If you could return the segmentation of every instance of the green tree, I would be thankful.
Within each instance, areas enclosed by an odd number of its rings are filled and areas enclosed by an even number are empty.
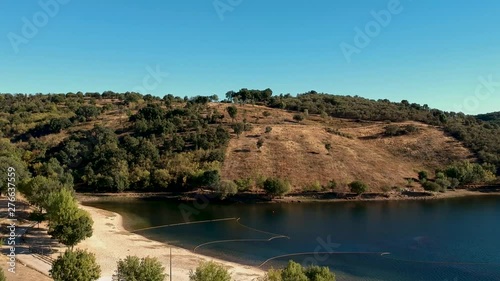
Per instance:
[[[281,273],[281,277],[283,281],[308,281],[308,279],[304,272],[304,270],[302,266],[298,263],[291,261],[289,261],[288,265],[283,269]]]
[[[56,133],[58,133],[67,128],[69,128],[72,124],[72,122],[67,118],[55,118],[50,120],[48,125],[51,132]]]
[[[211,261],[207,262],[204,262],[199,265],[194,272],[191,270],[189,275],[190,277],[190,281],[231,281],[231,276],[226,268],[221,265]]]
[[[49,220],[49,234],[60,242],[71,248],[82,240],[92,236],[92,228],[93,222],[90,216],[86,211],[79,209],[75,197],[74,199],[73,191],[65,188],[51,193],[48,198],[47,217]]]
[[[368,186],[364,183],[360,181],[353,181],[348,185],[351,191],[351,192],[355,193],[359,195],[366,192],[368,190]]]
[[[432,191],[436,192],[440,190],[441,190],[442,187],[438,184],[436,182],[428,181],[422,185],[424,189],[424,190],[428,191]]]
[[[22,188],[23,193],[31,204],[37,207],[39,212],[42,213],[44,209],[47,210],[50,204],[49,200],[49,196],[52,192],[56,192],[66,187],[64,187],[59,180],[42,176],[37,176],[28,182]]]
[[[423,182],[427,181],[428,177],[428,173],[425,171],[419,171],[418,173],[418,177],[421,183],[425,183]]]
[[[217,188],[217,190],[219,193],[220,198],[223,200],[227,198],[228,196],[236,194],[238,192],[238,188],[237,184],[232,181],[226,180],[225,181],[221,181]]]
[[[269,178],[264,181],[263,186],[263,187],[267,194],[271,195],[272,197],[277,196],[282,196],[289,192],[291,188],[290,189],[290,185],[287,181],[277,178]]]
[[[263,279],[262,277],[260,280],[265,281],[335,281],[335,275],[327,267],[311,266],[305,268],[298,263],[290,260],[286,267],[282,269],[270,269]]]
[[[232,125],[232,129],[233,127],[234,132],[237,136],[239,139],[239,137],[244,130],[245,126],[244,123],[236,123]]]
[[[126,258],[117,262],[117,268],[115,276],[118,280],[135,281],[163,281],[167,275],[165,273],[165,269],[157,258],[148,257],[140,259],[139,257],[135,256],[127,256]]]
[[[238,111],[237,107],[233,105],[228,107],[227,106],[226,110],[233,121],[233,123],[237,115]]]
[[[93,225],[93,221],[88,212],[79,209],[75,215],[75,217],[65,223],[52,224],[51,230],[47,233],[63,244],[71,248],[78,244],[81,241],[92,236],[93,232],[92,225]]]
[[[77,119],[81,122],[89,121],[96,117],[101,113],[100,109],[95,106],[91,105],[89,106],[82,106],[78,108],[75,112]]]
[[[330,271],[328,267],[311,266],[306,268],[305,268],[304,272],[310,281],[335,281],[335,274]]]
[[[95,259],[95,255],[84,250],[76,249],[78,250],[66,250],[64,254],[59,256],[52,264],[52,269],[50,270],[50,274],[54,281],[94,281],[100,278],[101,270]]]

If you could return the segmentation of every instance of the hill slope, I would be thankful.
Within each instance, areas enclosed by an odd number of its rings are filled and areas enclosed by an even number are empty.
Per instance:
[[[249,177],[253,178],[274,176],[288,179],[294,187],[299,188],[309,185],[317,181],[324,184],[333,179],[345,188],[350,181],[361,180],[367,183],[374,192],[385,186],[404,186],[408,183],[407,178],[415,178],[419,170],[432,171],[453,161],[471,158],[471,153],[459,143],[435,127],[415,122],[391,123],[398,126],[412,125],[420,129],[418,133],[387,138],[382,135],[387,124],[382,122],[358,122],[334,118],[324,118],[312,115],[301,123],[293,121],[293,114],[285,111],[256,106],[239,106],[238,110],[242,112],[240,119],[246,118],[251,121],[258,117],[257,123],[253,122],[253,129],[240,136],[231,139],[228,146],[221,176],[231,180]],[[258,149],[256,144],[258,139],[264,140],[262,148]],[[265,134],[265,127],[271,127],[272,131]],[[263,117],[264,110],[272,114],[267,117]],[[330,152],[324,147],[328,142],[331,146]],[[217,105],[221,112],[226,105]]]

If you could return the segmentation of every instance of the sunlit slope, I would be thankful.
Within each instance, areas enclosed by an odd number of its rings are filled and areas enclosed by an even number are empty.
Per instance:
[[[411,125],[418,127],[420,131],[414,134],[392,137],[383,137],[384,128],[389,124],[381,122],[361,122],[317,116],[310,116],[300,122],[293,121],[293,113],[263,107],[247,105],[238,107],[238,116],[236,122],[246,119],[253,127],[250,131],[244,132],[239,138],[235,136],[230,141],[222,171],[222,177],[228,179],[251,178],[274,176],[288,179],[296,189],[318,181],[323,185],[333,178],[341,187],[346,187],[348,183],[354,180],[362,180],[370,186],[372,191],[382,190],[383,187],[404,187],[409,184],[407,178],[415,178],[419,170],[431,171],[455,160],[471,158],[471,153],[458,142],[447,136],[437,128],[416,122],[391,123],[398,126]],[[259,139],[263,139],[263,145],[259,150],[256,143]],[[222,112],[227,105],[215,105]],[[266,127],[272,127],[272,132],[265,133]],[[272,115],[264,117],[263,111],[268,111]],[[331,146],[330,151],[325,146],[328,142]],[[227,122],[232,121],[227,117]],[[413,185],[418,188],[418,184]]]

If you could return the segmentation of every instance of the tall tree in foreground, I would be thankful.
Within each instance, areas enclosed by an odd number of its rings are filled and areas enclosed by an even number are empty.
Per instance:
[[[119,280],[134,281],[163,281],[167,275],[164,273],[165,269],[157,258],[146,257],[141,259],[136,256],[128,256],[123,260],[119,260],[117,263],[117,268],[115,277]]]
[[[49,195],[47,211],[47,216],[49,220],[49,234],[60,242],[71,248],[83,240],[92,236],[92,229],[93,221],[89,214],[84,210],[79,209],[75,199],[73,196],[73,191],[65,188],[60,190]]]
[[[190,276],[190,281],[231,281],[231,277],[229,273],[226,268],[221,265],[211,261],[207,262],[204,262],[199,265],[194,272],[191,269]]]
[[[57,258],[52,264],[52,268],[49,272],[54,281],[94,281],[100,278],[101,271],[100,267],[97,263],[94,254],[86,251],[78,249],[79,250],[68,250],[62,255]]]

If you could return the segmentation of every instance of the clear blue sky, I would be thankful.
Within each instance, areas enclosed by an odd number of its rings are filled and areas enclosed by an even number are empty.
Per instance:
[[[58,11],[47,16],[48,22],[43,26],[45,12],[40,3],[63,0],[22,1],[18,0],[3,0],[0,5],[0,92],[43,93],[110,90],[122,92],[143,86],[143,80],[148,74],[147,66],[170,73],[151,89],[150,93],[162,96],[168,93],[181,96],[217,94],[222,95],[229,90],[244,88],[271,88],[276,93],[299,93],[311,90],[336,94],[357,95],[373,99],[386,98],[394,101],[407,100],[450,111],[462,110],[468,113],[500,111],[500,0],[462,1],[402,0],[388,23],[372,33],[371,41],[346,59],[340,46],[342,42],[355,47],[356,27],[363,30],[374,18],[370,11],[388,10],[389,0],[318,0],[314,1],[276,0],[218,0],[218,6],[236,4],[230,11],[217,13],[213,0],[172,0],[142,1],[64,0],[67,4],[58,4]],[[38,29],[34,34],[23,33],[24,17]],[[485,88],[478,79],[481,75],[487,80],[490,75],[494,83]]]

